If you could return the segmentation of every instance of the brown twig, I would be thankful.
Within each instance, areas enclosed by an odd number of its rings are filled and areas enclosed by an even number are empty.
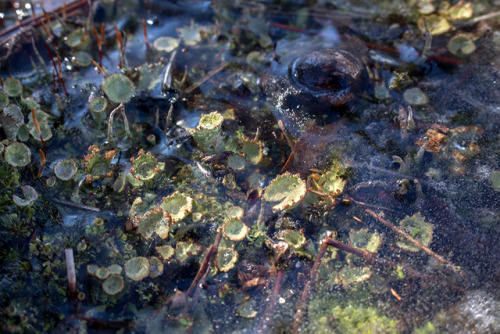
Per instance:
[[[323,241],[315,261],[312,268],[310,272],[310,277],[304,288],[294,319],[293,330],[293,334],[298,333],[303,318],[307,309],[307,304],[310,290],[312,290],[315,282],[317,271],[319,267],[321,261],[326,251],[328,246],[328,242],[329,238],[328,238]]]
[[[388,221],[384,219],[368,208],[364,210],[378,221],[382,223],[412,243],[417,247],[425,252],[429,255],[437,260],[441,263],[448,269],[454,273],[462,277],[466,277],[464,273],[450,261],[444,258],[427,247],[401,229],[397,227]]]
[[[149,47],[147,31],[147,24],[145,19],[142,20],[142,21],[144,37],[146,49],[150,48]]]
[[[85,205],[72,202],[58,199],[53,199],[53,201],[60,204],[69,206],[84,210],[96,212],[100,212],[100,209],[98,208]]]
[[[191,93],[197,88],[216,74],[226,68],[229,64],[228,62],[227,62],[222,63],[222,64],[210,71],[206,74],[200,79],[194,83],[184,91],[187,95]]]
[[[114,24],[115,33],[117,42],[119,47],[120,59],[118,67],[120,68],[122,67],[123,59],[123,42],[122,35],[117,26],[116,21]]]
[[[279,270],[275,272],[273,283],[273,287],[271,296],[267,303],[266,307],[263,313],[262,319],[260,323],[258,328],[257,333],[267,333],[268,331],[269,322],[272,320],[275,306],[277,302],[281,289],[283,278],[284,270]]]
[[[43,149],[43,153],[41,150],[41,158],[42,156],[41,163],[41,169],[39,173],[40,176],[43,170],[47,154],[45,142],[44,142],[39,124],[34,111],[34,107],[32,107],[31,111],[36,131],[39,136]]]
[[[211,265],[217,253],[218,247],[220,243],[222,237],[222,233],[223,232],[219,231],[213,244],[209,248],[195,277],[187,292],[186,291],[186,296],[188,297],[193,294],[192,303],[192,310],[196,304],[198,293],[199,295],[199,288],[206,278],[210,270]]]
[[[99,64],[102,65],[102,42],[100,38],[99,37],[97,30],[96,31],[95,27],[92,27],[93,31],[97,44],[99,52]]]
[[[76,299],[77,294],[76,279],[76,275],[75,266],[74,262],[73,249],[69,248],[65,250],[65,254],[67,273],[68,284],[69,290],[69,294],[71,299]]]

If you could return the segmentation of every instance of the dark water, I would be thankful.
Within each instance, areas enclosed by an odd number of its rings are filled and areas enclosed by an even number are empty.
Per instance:
[[[4,25],[0,55],[5,104],[0,118],[2,142],[0,216],[0,314],[3,332],[159,332],[332,333],[500,333],[499,259],[500,215],[499,58],[498,1],[480,1],[447,4],[443,2],[297,1],[118,1],[94,2],[90,10],[84,2],[74,1],[63,10],[60,3],[45,4],[52,23],[44,22],[52,37],[43,28],[41,7],[36,2],[35,19],[24,1],[19,6],[24,28],[14,29],[16,18],[9,4],[2,5]],[[134,85],[122,101],[107,90],[104,77],[92,64],[75,64],[76,57],[91,58],[110,74],[120,73]],[[236,242],[224,228],[232,206],[241,207],[248,234]],[[25,143],[30,161],[14,168],[6,153],[14,142]],[[215,134],[196,128],[201,116],[216,111],[225,118]],[[73,249],[77,297],[68,284],[66,249]],[[91,113],[89,104],[97,97],[105,97],[108,104],[102,116]],[[134,279],[130,260],[147,262],[149,274]],[[14,197],[30,197],[20,186],[31,186],[38,198],[23,208]],[[62,160],[79,170],[64,181],[58,173]],[[21,80],[22,95],[8,90],[8,75]],[[277,210],[278,201],[270,201],[274,181],[282,193],[283,207]],[[278,183],[283,173],[295,174],[296,188]],[[223,267],[224,255],[238,254],[233,269]],[[173,206],[162,204],[163,198],[178,192],[182,194]],[[419,247],[397,234],[403,230],[425,245]],[[170,50],[159,50],[160,37],[170,37]],[[42,129],[43,144],[34,125],[31,106]],[[167,245],[176,252],[170,258],[158,250]],[[328,234],[336,246],[321,247]],[[82,33],[73,46],[71,34],[80,29]],[[294,198],[301,186],[312,191]],[[179,208],[181,201],[192,201],[190,209]],[[148,47],[144,39],[143,19],[147,27]],[[121,57],[117,39],[124,41]],[[98,40],[103,42],[101,63]],[[174,217],[162,219],[164,210]]]

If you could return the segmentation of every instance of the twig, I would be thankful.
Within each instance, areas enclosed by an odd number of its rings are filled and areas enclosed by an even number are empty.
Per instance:
[[[173,63],[177,53],[177,50],[174,50],[171,55],[167,64],[165,67],[163,74],[162,81],[161,89],[163,93],[165,93],[169,90],[170,90],[172,83],[172,79]]]
[[[222,238],[222,233],[223,232],[219,231],[213,244],[209,248],[204,258],[196,276],[195,277],[186,294],[187,298],[193,293],[191,308],[192,310],[196,304],[198,298],[200,285],[204,282],[210,270],[211,265],[217,253],[218,247]]]
[[[113,124],[115,113],[120,112],[123,118],[124,122],[125,131],[127,136],[131,137],[131,134],[127,117],[126,116],[125,109],[123,103],[120,104],[120,105],[113,110],[110,114],[108,124],[108,142],[113,142]]]
[[[307,310],[307,304],[310,290],[313,288],[315,281],[318,268],[328,246],[328,242],[329,238],[326,238],[323,242],[317,256],[312,268],[310,272],[310,277],[304,288],[294,319],[293,330],[293,334],[298,333],[304,315]]]
[[[71,299],[75,299],[77,295],[76,278],[75,266],[74,262],[73,249],[71,248],[67,248],[69,249],[65,249],[65,254],[67,273],[69,292],[70,297]]]
[[[462,277],[465,277],[465,273],[464,273],[450,261],[437,254],[414,238],[401,229],[397,227],[388,221],[384,219],[371,210],[366,208],[365,211],[372,216],[377,220],[385,225],[412,243],[417,247],[425,252],[429,255],[433,257],[441,263],[448,269],[454,273]]]
[[[184,91],[187,95],[191,93],[197,88],[216,74],[226,68],[229,64],[228,62],[227,62],[222,63],[222,64],[210,71],[200,79],[194,83]]]
[[[283,278],[284,271],[279,269],[275,274],[273,281],[273,287],[272,291],[271,298],[269,299],[263,314],[262,319],[256,332],[259,333],[267,333],[269,324],[273,317],[274,309],[278,299],[281,289]]]
[[[53,201],[60,204],[69,206],[84,210],[86,210],[96,212],[100,212],[100,209],[98,208],[85,205],[72,202],[58,199],[53,199]]]
[[[147,32],[147,24],[144,18],[142,21],[144,37],[146,49],[150,48],[149,47]]]

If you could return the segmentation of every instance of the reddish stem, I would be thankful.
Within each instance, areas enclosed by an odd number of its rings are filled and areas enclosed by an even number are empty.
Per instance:
[[[147,49],[149,48],[147,32],[147,25],[145,19],[142,20],[142,21],[144,37],[146,48]]]

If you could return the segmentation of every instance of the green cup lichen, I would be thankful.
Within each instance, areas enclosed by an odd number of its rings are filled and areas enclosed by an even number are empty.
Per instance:
[[[116,264],[111,264],[113,265],[108,266],[108,269],[111,275],[120,275],[122,271],[122,267],[120,265]]]
[[[54,173],[58,179],[64,181],[68,181],[72,179],[76,174],[78,170],[78,168],[76,162],[72,159],[65,159],[56,163],[53,168]]]
[[[22,194],[23,192],[24,199],[16,195],[13,195],[13,201],[17,206],[22,207],[30,206],[32,204],[38,199],[38,194],[36,190],[33,187],[25,185],[26,186],[21,186]]]
[[[130,174],[139,181],[148,181],[153,179],[160,171],[164,170],[165,164],[157,160],[150,152],[145,152],[142,148],[138,153],[138,158],[133,157],[129,160],[132,162],[132,166],[130,170]]]
[[[172,51],[176,49],[179,45],[179,40],[175,38],[167,36],[163,36],[156,39],[153,44],[154,48],[159,51],[167,52],[167,53]]]
[[[236,263],[238,260],[238,255],[237,251],[232,248],[223,248],[218,251],[216,258],[216,264],[218,269],[222,272],[226,272],[234,268]]]
[[[182,241],[177,243],[175,252],[177,260],[182,263],[186,260],[191,256],[199,255],[201,253],[202,249],[200,245],[196,243],[189,241],[183,242],[185,241]]]
[[[14,142],[5,148],[4,153],[4,158],[6,162],[10,165],[14,167],[24,167],[28,165],[31,161],[31,153],[29,149],[24,143]]]
[[[122,276],[117,274],[113,274],[108,277],[102,284],[103,291],[108,295],[113,296],[118,294],[123,291],[124,287],[124,280]]]
[[[166,261],[172,258],[172,257],[175,253],[175,249],[170,245],[166,245],[162,246],[159,246],[155,247],[156,250],[160,256],[160,258]]]
[[[112,159],[116,156],[116,152],[113,150],[105,152],[105,155],[100,154],[100,150],[97,146],[93,145],[88,148],[89,153],[84,157],[85,167],[85,175],[86,173],[85,182],[88,183],[98,180],[113,176],[114,172],[111,163]]]
[[[114,74],[105,78],[102,87],[104,91],[108,97],[112,102],[119,103],[128,103],[133,96],[135,92],[135,87],[132,81],[126,76],[122,74]]]
[[[376,253],[378,249],[382,243],[382,239],[381,235],[375,232],[370,232],[368,229],[364,228],[359,230],[352,230],[349,232],[350,238],[350,244],[355,247],[371,252]]]
[[[144,257],[134,257],[126,262],[124,266],[125,273],[128,278],[135,281],[140,281],[149,276],[150,270],[150,264],[148,259]]]
[[[244,155],[238,154],[231,154],[227,159],[227,164],[232,170],[237,171],[241,171],[245,168],[246,164],[246,160]]]
[[[224,223],[223,228],[223,233],[229,240],[234,241],[239,241],[243,240],[246,236],[249,230],[248,226],[242,222],[239,218],[230,218]]]
[[[173,223],[179,222],[183,219],[193,211],[193,201],[191,197],[185,194],[178,191],[176,191],[168,196],[163,198],[163,201],[160,207],[164,210],[168,212],[172,218]]]
[[[109,277],[110,273],[109,269],[104,267],[99,267],[95,273],[95,275],[98,279],[103,280]]]
[[[229,208],[226,214],[228,218],[235,218],[240,219],[242,218],[244,213],[244,209],[239,206],[233,206]]]
[[[293,175],[287,172],[276,177],[264,190],[262,198],[264,201],[275,202],[280,202],[272,207],[276,211],[285,210],[291,208],[300,202],[304,197],[306,193],[306,183],[300,178],[299,174]]]
[[[255,165],[259,164],[262,160],[263,156],[263,147],[264,147],[261,141],[253,140],[251,140],[245,137],[241,137],[243,138],[240,138],[240,143],[242,152],[246,155],[246,160],[250,162],[251,164]]]
[[[432,224],[426,222],[424,217],[419,212],[410,217],[408,216],[400,222],[400,228],[423,245],[427,246],[431,243],[433,235],[433,229]],[[402,240],[396,243],[401,248],[409,251],[416,252],[420,250],[416,245],[405,239],[400,239]]]
[[[17,79],[10,76],[4,81],[4,92],[10,97],[17,97],[22,95],[23,89],[21,82]]]
[[[162,275],[163,274],[164,266],[163,262],[159,259],[156,257],[152,257],[148,260],[150,260],[150,275],[149,273],[150,278],[156,278]]]
[[[89,107],[91,111],[91,114],[94,119],[95,120],[99,122],[104,120],[106,118],[107,114],[107,109],[108,103],[106,98],[102,97],[96,97],[90,102]]]
[[[9,97],[4,91],[0,91],[0,110],[2,109],[9,104]]]
[[[160,208],[156,208],[151,210],[143,215],[138,216],[134,219],[133,224],[137,228],[137,232],[147,239],[151,237],[155,233],[165,240],[168,236],[171,219],[169,213]]]
[[[295,249],[298,249],[302,247],[306,244],[306,239],[304,235],[301,231],[291,230],[286,230],[283,235],[283,240],[290,246]]]
[[[210,153],[218,151],[222,144],[221,131],[222,125],[224,118],[219,112],[215,111],[209,114],[203,114],[200,119],[199,123],[197,127],[193,129],[187,129],[191,133],[196,144],[201,150],[207,153]]]

